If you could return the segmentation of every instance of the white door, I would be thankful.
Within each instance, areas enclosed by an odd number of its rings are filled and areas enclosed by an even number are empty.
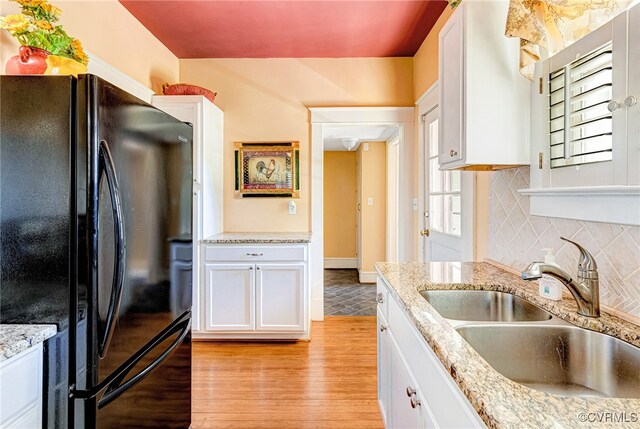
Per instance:
[[[243,331],[255,329],[255,290],[254,285],[255,281],[254,268],[253,264],[205,264],[205,293],[206,297],[205,316],[205,330],[210,331]]]
[[[462,173],[458,171],[439,171],[439,129],[440,125],[439,108],[437,104],[421,117],[422,127],[424,162],[424,212],[421,221],[421,233],[424,262],[433,261],[465,261],[464,242],[462,235]]]
[[[399,172],[400,140],[399,137],[386,144],[387,165],[386,178],[386,187],[387,195],[386,208],[387,212],[386,217],[386,262],[397,262],[399,259],[399,241],[401,234],[399,218],[400,197],[399,186]]]
[[[261,264],[256,266],[256,298],[257,302],[256,309],[256,330],[299,331],[305,331],[305,311],[306,293],[304,280],[305,276],[305,263],[296,264]]]
[[[378,352],[377,356],[378,380],[378,401],[384,425],[387,429],[391,427],[389,419],[390,405],[390,385],[391,381],[390,374],[390,361],[389,357],[390,351],[390,342],[389,338],[390,334],[387,323],[379,307],[377,310],[377,319],[378,325],[377,338]]]

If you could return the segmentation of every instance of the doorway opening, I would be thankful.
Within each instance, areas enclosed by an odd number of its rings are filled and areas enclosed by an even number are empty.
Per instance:
[[[395,153],[390,142],[398,140],[398,128],[394,126],[363,126],[359,127],[337,127],[328,129],[324,144],[323,192],[324,260],[324,305],[325,315],[339,315],[374,316],[376,311],[375,290],[376,275],[374,265],[378,261],[397,260],[394,254],[397,248],[397,234],[392,233],[398,218],[389,218],[389,214],[394,215],[398,209],[389,210],[389,205],[397,205],[397,201],[388,201],[390,195],[395,199],[398,193],[388,191],[397,181],[397,169],[388,164],[397,162],[397,158],[388,159],[388,152]]]
[[[312,209],[311,276],[312,320],[321,320],[326,315],[375,315],[375,290],[376,274],[374,264],[378,262],[413,259],[413,244],[411,236],[413,221],[412,198],[412,157],[414,108],[312,108]]]

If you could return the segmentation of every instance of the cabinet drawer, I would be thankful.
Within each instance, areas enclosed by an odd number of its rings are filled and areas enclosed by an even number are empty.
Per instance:
[[[39,344],[0,364],[0,427],[14,427],[14,424],[24,427],[21,422],[32,421],[27,414],[34,409],[41,410],[42,371],[43,363],[42,344]],[[37,419],[38,423],[42,419]],[[39,427],[39,425],[30,427]]]
[[[266,261],[305,261],[307,257],[306,246],[235,246],[213,245],[207,245],[205,248],[205,260],[208,262],[227,261],[242,262],[253,262],[258,263]]]

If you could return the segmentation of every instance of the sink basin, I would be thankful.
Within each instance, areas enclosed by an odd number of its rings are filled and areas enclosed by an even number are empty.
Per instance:
[[[498,321],[502,322],[523,321],[544,321],[552,318],[551,314],[521,298],[511,294],[494,291],[456,290],[433,290],[419,292],[434,308],[444,318],[455,320],[474,321]]]
[[[614,337],[572,326],[536,325],[469,325],[456,328],[461,336],[497,371],[509,379],[537,390],[564,396],[631,398],[640,398],[640,349]]]

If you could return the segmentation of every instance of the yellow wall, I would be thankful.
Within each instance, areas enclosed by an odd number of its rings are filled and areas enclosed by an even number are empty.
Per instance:
[[[63,10],[60,22],[64,27],[68,34],[80,39],[86,49],[140,82],[160,93],[163,82],[176,83],[179,79],[179,60],[116,0],[84,1],[60,1],[52,0],[53,4]],[[0,39],[0,66],[3,74],[6,60],[17,53],[18,43],[3,30]],[[0,14],[19,13],[20,9],[16,3],[0,0]]]
[[[180,80],[218,91],[216,103],[225,113],[224,230],[229,231],[310,231],[310,128],[308,107],[335,106],[413,106],[412,58],[348,58],[343,59],[192,59],[180,60]],[[233,193],[234,170],[233,145],[234,141],[299,141],[301,150],[301,196],[297,201],[297,215],[287,215],[287,199],[235,199]]]
[[[365,142],[360,145],[357,151],[358,171],[361,176],[359,182],[358,196],[361,209],[359,226],[360,242],[360,270],[366,272],[375,272],[375,262],[383,262],[386,258],[386,142],[368,142],[369,151],[365,151]],[[368,205],[368,197],[373,197],[373,206]]]
[[[414,78],[413,87],[413,93],[414,101],[423,95],[438,79],[438,36],[441,29],[454,11],[448,6],[447,6],[425,39],[413,58],[413,74]]]
[[[356,218],[357,214],[356,189],[356,152],[338,151],[326,151],[324,155],[324,173],[323,182],[324,200],[324,258],[356,258]]]

